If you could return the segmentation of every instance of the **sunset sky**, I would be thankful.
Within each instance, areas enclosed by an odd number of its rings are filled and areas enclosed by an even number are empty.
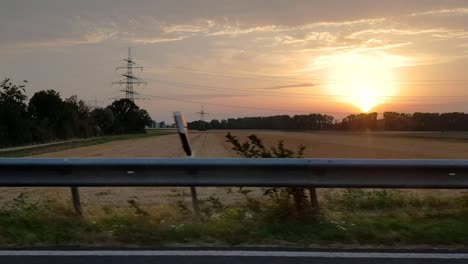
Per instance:
[[[136,103],[148,110],[154,120],[171,121],[171,111],[183,111],[191,121],[198,118],[196,114],[203,104],[210,118],[218,118],[282,114],[327,113],[337,117],[364,111],[431,111],[435,112],[456,111],[468,111],[468,0],[341,0],[314,1],[310,0],[230,0],[168,1],[72,0],[11,1],[0,0],[0,78],[11,78],[18,83],[28,79],[27,92],[29,96],[38,90],[55,89],[65,98],[75,94],[87,102],[97,97],[101,106],[111,104],[112,98],[122,96],[118,86],[111,86],[112,81],[120,79],[114,67],[122,65],[130,45],[135,60],[146,68],[138,75],[148,82],[148,86],[141,86],[136,90],[152,100],[141,100]]]

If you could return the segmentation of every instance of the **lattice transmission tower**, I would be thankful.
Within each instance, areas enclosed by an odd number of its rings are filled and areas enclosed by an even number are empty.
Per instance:
[[[204,106],[202,106],[201,109],[201,111],[196,113],[196,114],[200,114],[200,121],[205,121],[205,115],[209,115],[210,114],[204,111]]]
[[[91,104],[93,105],[91,106],[95,109],[99,107],[99,103],[100,104],[104,103],[104,101],[97,100],[99,99],[95,96],[94,100],[90,100],[86,101],[86,103]]]
[[[126,64],[122,66],[116,67],[116,70],[125,70],[124,73],[119,74],[124,78],[118,81],[113,82],[112,84],[125,85],[125,89],[120,91],[123,91],[125,96],[123,98],[129,99],[133,101],[136,99],[148,99],[144,97],[135,97],[135,95],[142,95],[134,90],[134,85],[138,86],[142,84],[147,85],[147,82],[140,78],[134,75],[134,69],[143,70],[143,67],[139,65],[132,59],[131,52],[131,47],[128,50],[128,58],[122,60],[126,62]]]
[[[201,108],[201,111],[196,113],[196,114],[200,114],[200,120],[198,130],[203,131],[207,130],[206,129],[205,122],[205,115],[209,115],[209,113],[205,112],[204,107],[203,105]]]

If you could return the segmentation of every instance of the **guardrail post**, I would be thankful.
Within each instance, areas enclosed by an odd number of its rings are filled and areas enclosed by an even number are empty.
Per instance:
[[[82,209],[81,205],[79,192],[78,187],[71,187],[71,191],[72,197],[73,205],[75,212],[75,213],[78,217],[82,217]]]
[[[319,204],[316,191],[316,188],[309,188],[310,203],[311,205],[312,213],[315,215],[319,215],[320,211]]]
[[[198,219],[200,216],[199,202],[198,200],[196,188],[193,186],[190,187],[192,200],[192,205],[196,218]]]

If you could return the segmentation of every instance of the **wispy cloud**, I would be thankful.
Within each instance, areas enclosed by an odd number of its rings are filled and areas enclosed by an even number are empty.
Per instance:
[[[233,26],[225,25],[216,30],[217,31],[207,33],[207,36],[212,36],[233,35],[239,35],[252,33],[259,32],[277,32],[284,31],[287,29],[286,28],[274,25],[263,26],[251,27],[244,28],[236,26]]]
[[[206,20],[197,23],[191,24],[175,24],[171,25],[163,26],[162,31],[167,34],[168,33],[197,33],[206,32],[210,29],[214,27],[216,24],[214,21],[210,20]]]
[[[355,32],[352,33],[347,36],[347,38],[355,38],[360,36],[369,35],[384,34],[405,35],[409,35],[432,34],[439,34],[446,33],[459,32],[456,30],[446,29],[442,28],[424,29],[408,29],[388,28],[379,28],[375,29],[366,29]]]
[[[137,44],[155,44],[159,43],[170,42],[179,41],[184,39],[187,37],[183,37],[182,36],[178,37],[168,38],[160,37],[156,37],[140,38],[136,38],[130,39],[131,42]]]
[[[192,24],[176,24],[161,26],[161,31],[165,34],[174,34],[191,36],[199,34],[206,36],[236,36],[254,33],[272,33],[276,32],[307,31],[315,28],[326,27],[332,27],[336,28],[348,26],[365,25],[374,25],[385,21],[385,18],[374,18],[372,19],[364,19],[345,21],[331,22],[320,22],[312,23],[296,26],[286,26],[273,24],[269,25],[255,26],[244,25],[237,23],[221,22],[217,22],[213,20],[207,20],[197,21]],[[314,32],[307,36],[312,39],[325,36],[326,32]],[[302,40],[298,39],[295,41],[299,42]],[[156,23],[160,26],[162,23]]]
[[[300,28],[305,29],[307,29],[319,27],[341,27],[346,26],[367,25],[373,25],[385,22],[387,19],[382,17],[380,18],[360,19],[356,20],[338,21],[322,22],[310,23],[300,27]]]
[[[362,50],[360,51],[367,50],[369,51],[374,50],[389,50],[399,48],[413,44],[413,42],[406,42],[390,43],[382,41],[375,39],[369,39],[371,40],[363,41],[358,44],[340,45],[336,45],[322,46],[315,48],[307,48],[294,50],[295,53],[299,53],[322,52],[333,52],[349,50]]]
[[[455,8],[453,9],[447,9],[433,10],[424,12],[414,13],[410,15],[412,16],[418,16],[437,15],[468,15],[468,8]]]
[[[354,32],[346,36],[346,38],[351,39],[355,39],[377,35],[381,36],[384,35],[388,37],[393,35],[408,36],[426,35],[433,38],[438,39],[468,38],[468,32],[464,31],[465,30],[442,28],[423,29],[419,29],[403,28],[405,29],[397,28],[378,28],[374,29],[366,29]]]
[[[302,36],[294,35],[276,36],[274,39],[273,43],[269,45],[270,47],[280,45],[301,44],[306,43],[312,41],[326,42],[330,43],[336,41],[337,37],[329,32],[311,32]]]
[[[312,83],[298,83],[300,84],[283,85],[277,86],[267,87],[264,89],[277,89],[294,88],[301,88],[314,86],[314,84]]]
[[[19,42],[12,45],[16,47],[29,48],[48,48],[70,46],[80,45],[87,44],[97,44],[109,40],[113,38],[118,34],[117,31],[102,29],[104,30],[98,30],[84,34],[83,36],[68,37],[51,39],[45,40],[41,40],[25,42]]]

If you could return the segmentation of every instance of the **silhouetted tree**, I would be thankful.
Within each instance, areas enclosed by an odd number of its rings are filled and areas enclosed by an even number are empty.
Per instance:
[[[355,115],[356,114],[349,115],[342,120],[338,127],[343,130],[377,130],[377,118],[378,114],[374,112],[375,113],[363,113]]]
[[[112,112],[114,116],[113,131],[118,134],[125,133],[134,133],[145,132],[145,126],[149,126],[151,124],[152,120],[146,110],[141,109],[132,101],[128,99],[121,99],[115,101],[108,107]]]
[[[0,84],[0,146],[12,146],[20,144],[26,144],[32,141],[30,118],[27,109],[26,101],[27,97],[25,94],[24,84],[18,86],[11,83],[9,79],[5,79]]]
[[[399,131],[412,130],[414,125],[411,114],[392,112],[386,112],[383,114],[384,120],[384,130],[393,131]]]
[[[209,123],[200,121],[189,122],[188,125],[190,129],[197,129],[203,125],[209,129],[263,129],[302,130],[312,130],[331,129],[333,126],[334,118],[331,116],[319,114],[311,114],[309,115],[298,115],[291,117],[287,115],[283,115],[262,117],[256,117],[230,118],[226,120],[222,119],[220,123],[218,120],[213,120]]]
[[[110,109],[106,108],[96,108],[91,111],[90,115],[98,135],[109,134],[113,133],[112,132],[113,125],[114,121],[114,117],[113,113]]]

